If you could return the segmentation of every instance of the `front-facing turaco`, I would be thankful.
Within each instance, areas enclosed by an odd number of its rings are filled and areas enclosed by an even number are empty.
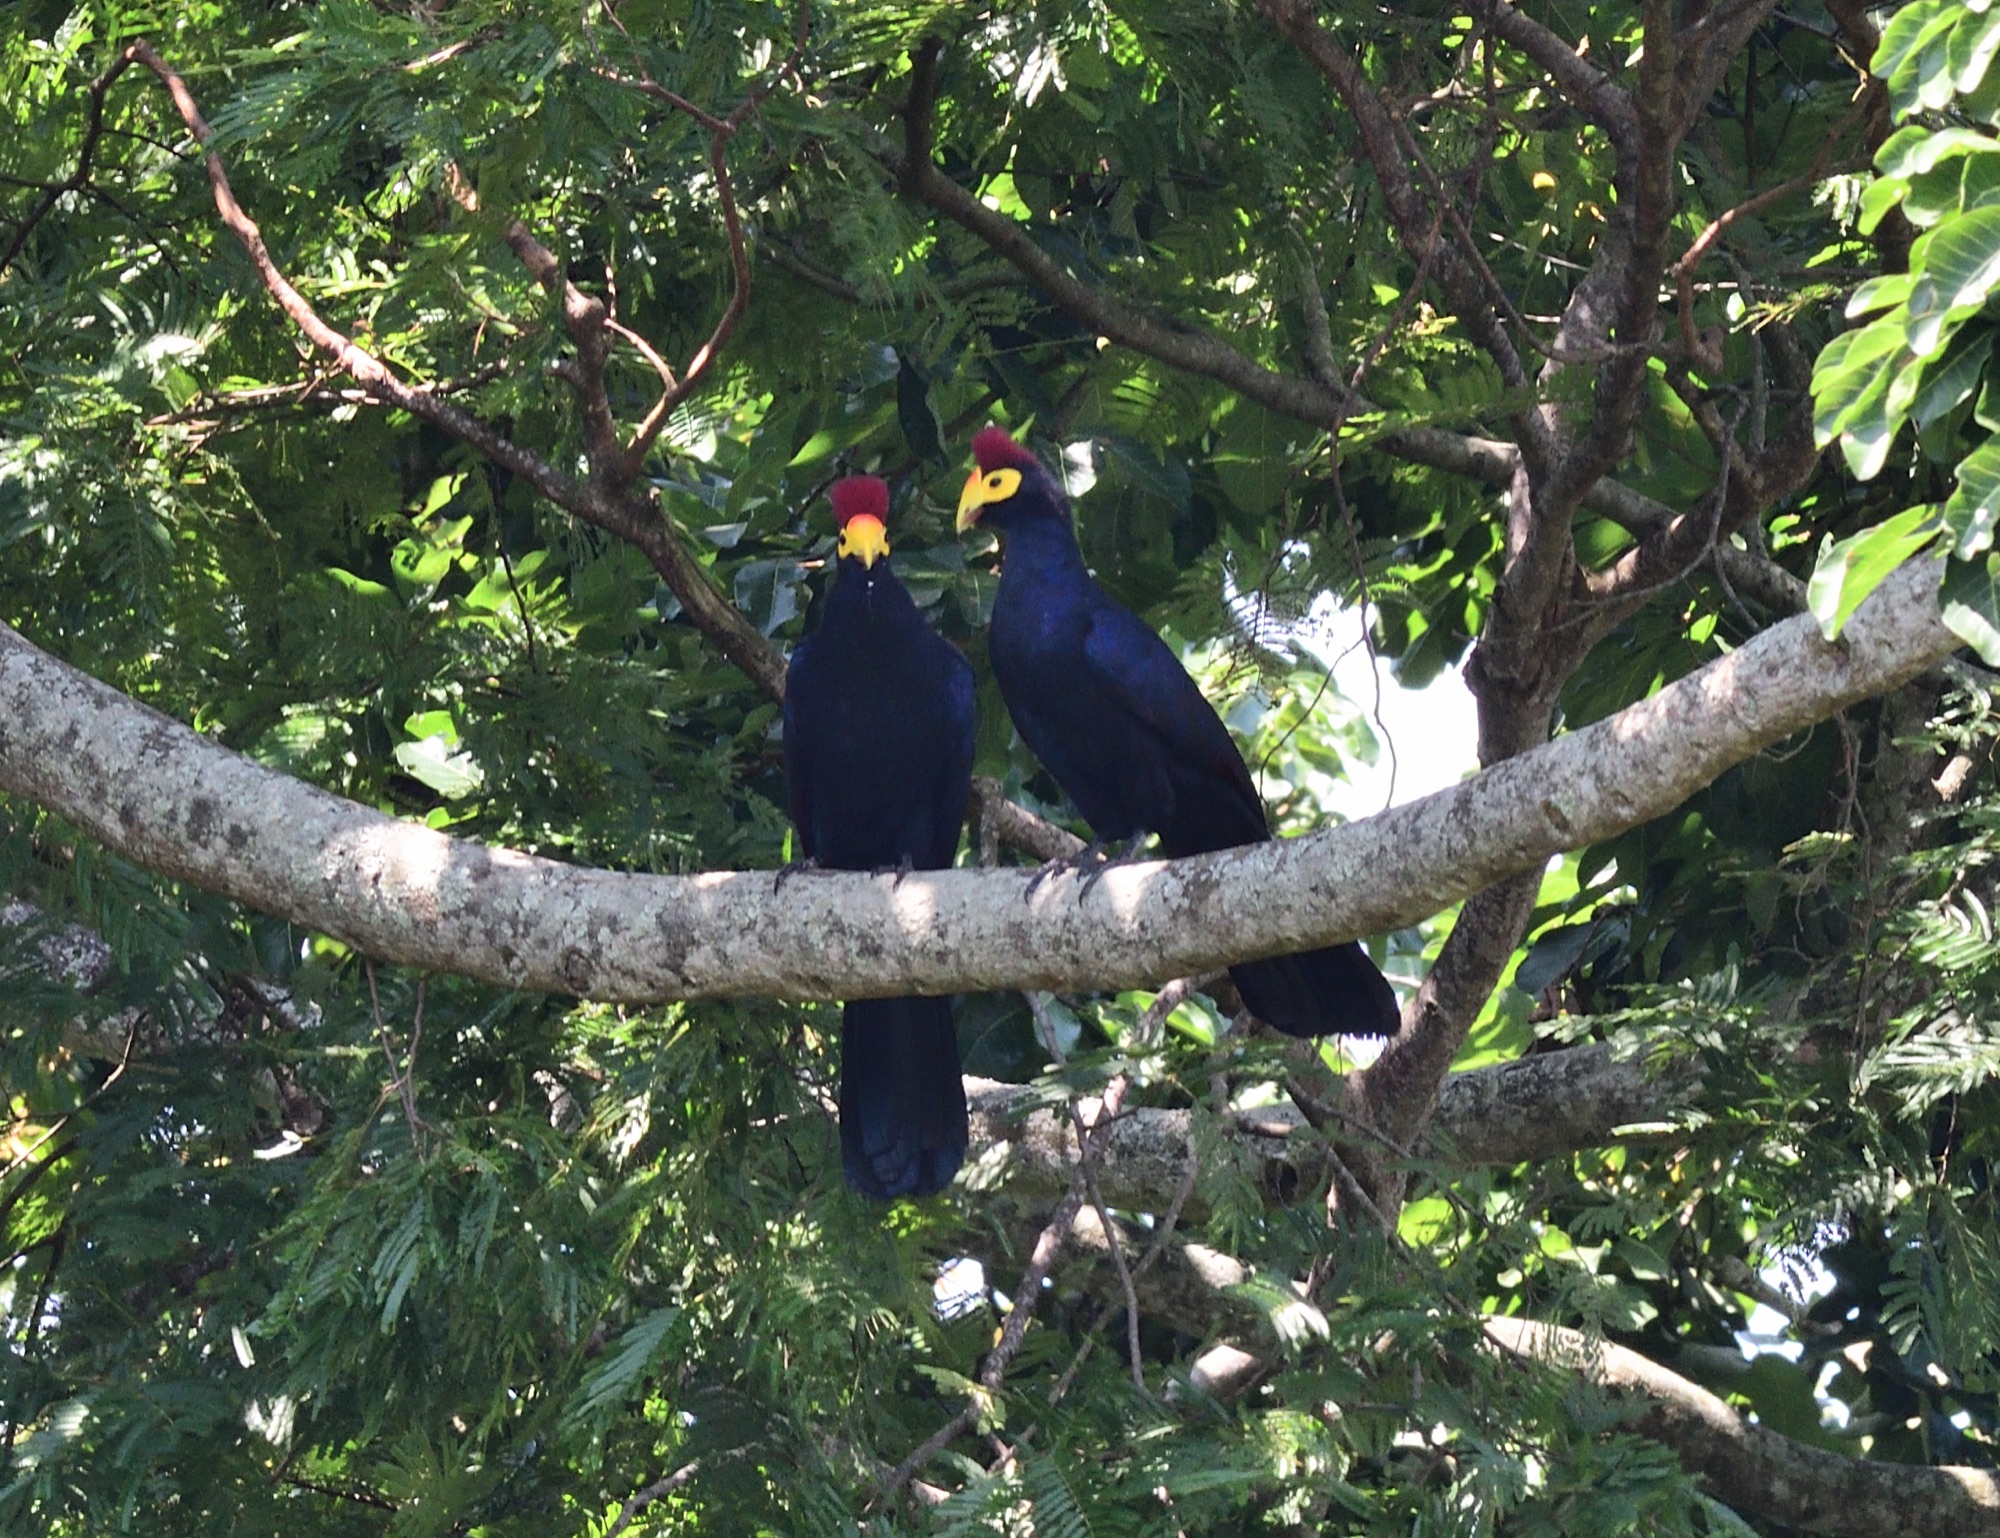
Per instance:
[[[796,646],[789,665],[784,710],[784,747],[791,808],[803,859],[822,867],[860,871],[935,869],[952,865],[968,800],[975,733],[975,690],[970,664],[925,619],[887,561],[887,486],[877,478],[857,475],[834,484],[830,495],[839,529],[837,571],[815,631]],[[843,1166],[850,1185],[876,1199],[931,1195],[950,1185],[965,1155],[969,1124],[949,999],[939,996],[848,1001],[843,1010],[839,1104]]]

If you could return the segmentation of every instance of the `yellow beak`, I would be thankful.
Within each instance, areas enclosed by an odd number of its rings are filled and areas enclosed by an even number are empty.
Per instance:
[[[1021,471],[1010,468],[1001,468],[983,474],[975,469],[968,477],[957,506],[956,528],[961,533],[977,522],[984,507],[1007,500],[1017,492],[1021,482]]]
[[[872,568],[876,561],[889,555],[889,545],[884,524],[877,518],[864,514],[850,518],[840,532],[836,553],[841,557],[853,557],[860,560],[865,568]]]

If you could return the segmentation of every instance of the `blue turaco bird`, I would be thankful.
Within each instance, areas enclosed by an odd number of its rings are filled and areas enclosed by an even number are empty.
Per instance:
[[[977,523],[999,531],[1004,558],[989,631],[989,653],[996,680],[1020,736],[1074,803],[1102,845],[1127,844],[1133,851],[1151,833],[1169,858],[1266,841],[1271,835],[1255,784],[1227,729],[1175,655],[1146,624],[1100,589],[1087,569],[1073,531],[1069,499],[1049,471],[1002,429],[991,426],[974,437],[976,464],[957,506],[960,531]],[[1399,1021],[1392,988],[1357,942],[1234,965],[1229,972],[1246,1006],[1256,1017],[1293,1036],[1391,1034]]]
[[[855,476],[836,483],[829,493],[839,530],[837,572],[815,631],[797,645],[790,660],[784,709],[784,745],[790,801],[802,857],[817,866],[846,870],[933,869],[952,865],[968,799],[976,714],[973,674],[964,656],[930,627],[887,562],[887,485],[875,477]],[[930,1195],[948,1186],[962,1163],[968,1139],[967,1113],[949,999],[939,996],[849,1001],[843,1011],[839,1104],[843,1167],[851,1186],[876,1199]]]

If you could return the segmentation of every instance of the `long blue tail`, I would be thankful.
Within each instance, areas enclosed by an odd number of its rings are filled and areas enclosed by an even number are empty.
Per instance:
[[[1358,943],[1349,943],[1232,966],[1230,975],[1250,1012],[1284,1033],[1302,1038],[1334,1034],[1380,1036],[1395,1034],[1400,1014],[1393,990]]]
[[[843,1165],[848,1182],[862,1194],[881,1200],[934,1194],[949,1185],[960,1167],[968,1144],[968,1122],[955,1033],[947,997],[904,997],[848,1002],[843,1011],[839,1105]]]

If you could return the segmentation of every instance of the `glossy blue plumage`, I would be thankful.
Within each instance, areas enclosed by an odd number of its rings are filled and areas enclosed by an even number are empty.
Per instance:
[[[930,627],[884,559],[870,567],[842,558],[816,630],[795,648],[788,672],[783,722],[787,777],[801,855],[827,867],[852,870],[947,868],[953,861],[969,793],[976,714],[973,673],[962,655]],[[913,997],[848,1002],[842,1014],[840,1117],[844,1172],[855,1189],[877,1199],[930,1195],[949,1185],[963,1160],[969,1131],[949,999]]]
[[[1147,625],[1104,592],[1089,574],[1074,536],[1066,498],[1046,470],[1019,450],[1004,462],[1023,471],[1015,494],[981,507],[979,521],[1003,535],[1003,565],[988,638],[992,669],[1017,729],[1102,841],[1117,842],[1151,831],[1167,856],[1177,857],[1266,840],[1271,835],[1255,784],[1227,729],[1178,659]],[[1348,943],[1232,967],[1231,976],[1250,1011],[1288,1034],[1391,1034],[1399,1017],[1393,991],[1358,944]]]

